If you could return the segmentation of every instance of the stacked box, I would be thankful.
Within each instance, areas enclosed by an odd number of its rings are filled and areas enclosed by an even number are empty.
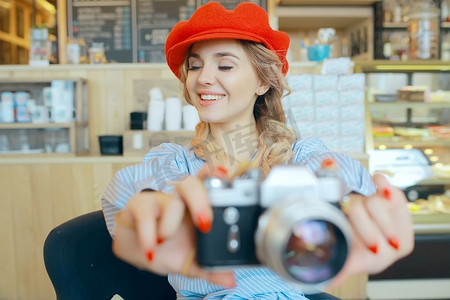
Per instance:
[[[340,104],[340,152],[350,152],[355,153],[364,152],[365,136],[365,74],[359,73],[361,74],[340,75],[338,85]]]
[[[317,75],[303,74],[301,75],[288,75],[287,80],[292,92],[283,99],[283,106],[285,110],[287,122],[302,138],[314,136],[322,139],[331,151],[356,153],[364,152],[365,118],[365,74],[329,75],[325,74]]]
[[[314,91],[315,116],[316,132],[316,136],[320,138],[327,146],[331,151],[338,151],[339,144],[337,139],[339,132],[339,111],[338,107],[339,103],[339,94],[337,88],[339,75],[314,75],[313,79]]]
[[[315,136],[315,111],[313,87],[313,76],[309,74],[296,74],[287,76],[287,80],[292,92],[287,96],[283,105],[286,115],[287,123],[299,134],[301,138],[305,138]]]

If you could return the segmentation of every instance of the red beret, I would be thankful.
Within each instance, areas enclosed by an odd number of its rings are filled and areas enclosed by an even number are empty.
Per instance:
[[[238,39],[258,42],[263,44],[269,49],[274,51],[279,57],[283,64],[282,70],[285,75],[288,70],[288,63],[286,58],[286,54],[289,46],[290,39],[287,33],[274,30],[270,27],[266,11],[258,5],[247,2],[241,3],[233,10],[226,10],[223,6],[216,2],[211,1],[195,10],[188,21],[181,21],[176,24],[168,35],[165,46],[165,52],[167,64],[175,75],[179,78],[179,69],[184,61],[186,53],[192,44],[199,41],[214,39]]]

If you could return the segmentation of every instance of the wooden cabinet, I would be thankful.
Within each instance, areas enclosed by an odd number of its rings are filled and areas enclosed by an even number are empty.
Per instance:
[[[109,181],[118,170],[141,160],[137,158],[109,157],[49,157],[37,158],[27,157],[25,158],[14,158],[0,159],[0,188],[2,195],[0,201],[0,236],[2,243],[0,250],[0,263],[2,271],[0,275],[0,299],[9,300],[17,300],[26,299],[43,300],[56,299],[55,293],[45,269],[43,257],[43,246],[46,238],[51,229],[64,222],[88,212],[101,209],[101,197]]]
[[[87,152],[89,150],[88,135],[87,94],[87,81],[81,78],[71,79],[56,79],[50,80],[30,79],[0,80],[0,89],[2,113],[3,118],[0,117],[0,155],[22,155],[26,154],[41,155],[73,155]]]

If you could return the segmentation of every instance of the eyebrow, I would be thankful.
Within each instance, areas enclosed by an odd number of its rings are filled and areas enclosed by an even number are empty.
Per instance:
[[[237,56],[229,52],[219,52],[214,55],[216,57],[229,57],[227,56],[233,57],[239,60],[241,59]],[[192,53],[188,56],[191,57],[196,58],[200,59],[200,58],[199,54],[195,53]]]

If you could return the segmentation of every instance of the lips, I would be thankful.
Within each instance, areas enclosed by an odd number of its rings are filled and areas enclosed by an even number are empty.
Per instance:
[[[211,94],[207,93],[209,94],[199,94],[199,104],[202,106],[209,106],[214,104],[218,102],[226,96],[222,94]]]
[[[201,100],[208,101],[216,101],[222,98],[224,96],[222,95],[213,95],[209,94],[207,95],[200,95]]]

